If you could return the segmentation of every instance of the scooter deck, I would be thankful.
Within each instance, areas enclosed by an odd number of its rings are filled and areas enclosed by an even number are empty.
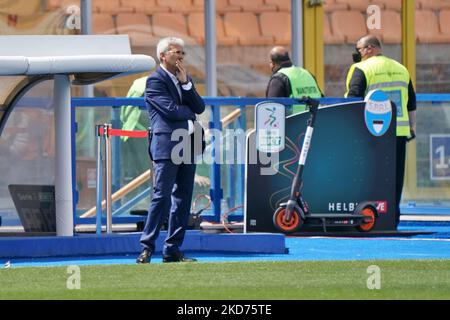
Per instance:
[[[365,215],[346,213],[309,213],[311,214],[306,214],[306,218],[361,218]]]
[[[322,226],[326,233],[326,227],[340,227],[338,226],[347,227],[355,227],[361,225],[366,216],[357,214],[347,214],[316,213],[312,214],[307,214],[305,219],[304,224],[308,226]]]

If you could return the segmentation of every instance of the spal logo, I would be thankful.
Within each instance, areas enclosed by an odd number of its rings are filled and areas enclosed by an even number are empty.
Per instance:
[[[365,120],[366,126],[371,134],[378,137],[384,135],[389,128],[391,122],[392,116],[392,108],[391,103],[389,99],[385,93],[379,90],[372,90],[366,95],[365,100]]]

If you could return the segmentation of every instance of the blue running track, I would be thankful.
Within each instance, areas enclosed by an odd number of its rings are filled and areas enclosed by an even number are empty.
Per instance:
[[[286,237],[286,246],[289,250],[289,254],[240,254],[209,252],[190,252],[189,256],[197,258],[200,263],[211,262],[256,261],[293,261],[346,260],[401,259],[450,259],[450,222],[438,223],[404,223],[400,225],[399,231],[431,231],[435,233],[403,237],[399,236],[389,237],[348,238],[338,237]],[[125,264],[135,264],[136,255],[124,255],[122,256],[112,256],[78,257],[26,259],[19,259],[11,261],[0,260],[0,267],[33,267],[38,266],[42,267],[76,265]],[[162,263],[162,255],[155,255],[152,259],[152,263]]]

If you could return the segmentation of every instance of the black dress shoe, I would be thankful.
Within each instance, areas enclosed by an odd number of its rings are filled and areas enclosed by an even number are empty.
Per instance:
[[[149,263],[151,260],[152,252],[148,249],[144,249],[141,253],[136,260],[136,263],[140,264]]]
[[[197,260],[193,258],[191,258],[185,257],[183,253],[182,252],[178,252],[173,254],[167,255],[163,255],[163,261],[164,263],[173,262],[196,262]]]

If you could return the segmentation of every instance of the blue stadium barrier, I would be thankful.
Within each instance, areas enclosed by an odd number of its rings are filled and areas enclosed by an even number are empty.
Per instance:
[[[75,136],[77,127],[74,121],[75,118],[74,113],[76,108],[91,107],[107,107],[112,108],[112,113],[111,120],[114,128],[120,128],[119,111],[121,106],[128,105],[138,106],[142,109],[146,109],[144,98],[120,98],[72,98],[73,121],[72,130],[73,144],[72,161],[73,175],[75,178]],[[271,98],[225,97],[203,97],[206,105],[211,107],[211,116],[209,124],[209,128],[222,130],[220,119],[220,107],[228,106],[233,106],[242,110],[249,106],[255,106],[257,103],[268,100],[290,106],[296,103],[296,99],[284,98]],[[208,221],[219,222],[221,213],[221,201],[223,198],[223,191],[221,187],[221,179],[220,164],[213,163],[211,170],[211,185],[210,194],[212,201],[211,213],[205,215]],[[229,168],[233,174],[228,174],[228,184],[233,187],[231,194],[237,193],[239,198],[237,202],[243,204],[244,184],[244,165],[238,165],[237,172],[237,179],[234,178],[233,166]],[[417,101],[422,102],[441,103],[450,102],[450,94],[417,94]],[[321,105],[328,105],[345,102],[356,101],[362,100],[358,98],[324,97],[320,99]],[[132,205],[143,198],[143,193],[134,198],[128,203],[124,205],[116,204],[113,209],[120,213],[130,209]],[[128,223],[140,221],[143,218],[135,217],[116,217],[112,218],[114,223]],[[444,210],[449,213],[449,208],[421,207],[420,211],[433,214],[433,212],[440,213]],[[245,112],[242,112],[236,124],[239,128],[246,129],[246,123]],[[88,218],[80,219],[74,212],[74,223],[95,223],[95,218]],[[402,212],[410,214],[419,212],[412,204],[407,206],[402,206]],[[230,216],[230,220],[242,220],[243,216],[243,210],[237,210],[236,213]],[[114,166],[112,171],[117,173],[120,169],[119,167],[118,154],[113,155]],[[113,192],[119,188],[118,174],[113,175]],[[234,207],[237,200],[230,196],[226,201],[229,207]],[[76,201],[76,190],[74,181],[74,201]],[[213,151],[216,146],[213,141]]]

